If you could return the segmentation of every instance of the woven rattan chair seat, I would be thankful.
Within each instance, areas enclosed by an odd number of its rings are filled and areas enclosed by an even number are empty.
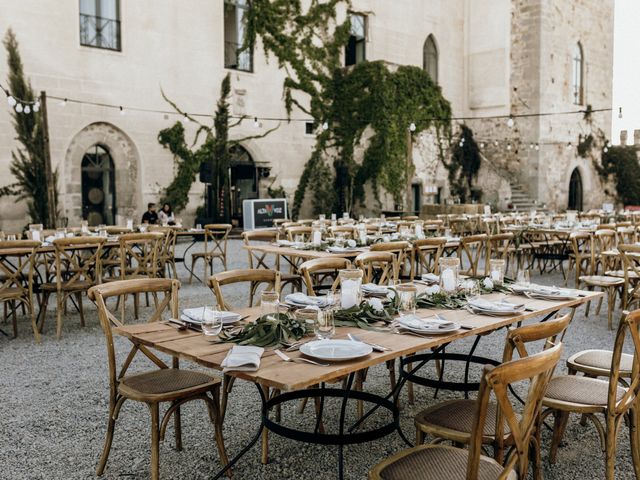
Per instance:
[[[586,350],[575,354],[567,360],[567,365],[576,370],[582,370],[584,368],[595,370],[600,370],[603,376],[609,376],[610,372],[613,352],[605,350]],[[623,376],[630,376],[633,363],[633,355],[623,353],[621,357],[620,366],[620,371]]]
[[[468,451],[444,446],[429,446],[429,447],[417,450],[401,458],[387,466],[381,471],[381,478],[385,480],[465,480],[468,457]],[[503,467],[494,460],[481,455],[478,480],[496,480],[503,471]],[[509,480],[516,479],[516,475],[514,471],[508,476]]]
[[[177,392],[181,392],[181,396],[188,394],[188,390],[193,390],[192,394],[201,391],[205,391],[209,389],[220,382],[220,380],[204,373],[186,370],[174,369],[162,369],[124,377],[120,382],[119,390],[124,396],[135,398],[153,396],[161,397],[165,395],[169,396]],[[157,401],[162,401],[159,397]]]
[[[623,270],[612,270],[610,271],[606,271],[605,274],[606,276],[624,278],[625,275]],[[629,278],[637,279],[638,278],[638,274],[632,271],[629,271],[628,274]]]
[[[550,381],[543,402],[546,404],[554,400],[576,404],[605,407],[607,404],[607,399],[609,383],[608,381],[581,376],[571,375],[554,376]],[[618,385],[616,397],[618,401],[624,394],[626,390]]]
[[[416,426],[424,425],[439,428],[444,428],[464,433],[471,434],[475,419],[475,412],[477,408],[477,400],[465,399],[456,400],[446,401],[424,410],[416,415],[415,420]],[[488,407],[487,416],[485,421],[483,435],[490,437],[495,436],[496,414],[496,403],[490,402]],[[510,434],[510,427],[505,423],[504,430],[505,434]]]

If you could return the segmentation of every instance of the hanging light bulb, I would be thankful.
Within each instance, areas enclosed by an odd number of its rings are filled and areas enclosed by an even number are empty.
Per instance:
[[[612,146],[611,142],[609,141],[606,142],[606,147],[609,148]]]
[[[622,107],[619,107],[619,111],[618,116],[619,119],[622,119],[623,117]]]
[[[253,127],[255,128],[259,128],[260,127],[260,123],[258,121],[257,117],[254,117]]]
[[[12,96],[10,94],[7,98],[7,101],[10,107],[14,107],[17,103],[16,99]]]
[[[126,112],[125,111],[121,105],[119,108],[120,115],[125,115]]]
[[[570,142],[568,142],[567,147],[566,146],[567,150],[571,150],[572,148],[572,143]]]
[[[23,105],[19,103],[15,106],[15,108],[16,112],[21,113],[23,112]]]
[[[485,143],[483,142],[480,143],[480,148],[484,148],[485,147]]]
[[[40,104],[41,103],[37,102],[33,105],[32,111],[37,113],[40,109]]]
[[[507,125],[510,129],[511,128],[514,126],[514,120],[513,116],[509,116],[508,120],[507,121]]]
[[[463,147],[464,146],[464,142],[462,141],[459,143],[459,147]]]
[[[26,105],[23,110],[25,114],[27,114],[31,113],[31,107],[28,105]]]
[[[538,143],[536,143],[535,147],[534,147],[536,151],[539,151],[540,149],[540,147]]]
[[[325,121],[322,125],[322,129],[326,131],[327,130],[329,129],[329,125],[328,122]]]
[[[409,128],[410,131],[413,132],[416,130],[416,126],[414,122],[410,123]]]
[[[499,143],[496,139],[494,142],[494,146],[496,146],[496,148],[499,144]]]
[[[186,112],[181,120],[185,124],[190,122],[190,120]]]
[[[67,98],[64,98],[63,100],[59,102],[59,106],[64,107],[67,105]]]
[[[507,146],[507,150],[510,151],[512,147],[511,144],[508,144]]]
[[[603,149],[603,152],[606,153],[610,150],[609,149],[606,145]]]
[[[529,148],[532,149],[534,148],[534,144],[532,143],[531,142]]]

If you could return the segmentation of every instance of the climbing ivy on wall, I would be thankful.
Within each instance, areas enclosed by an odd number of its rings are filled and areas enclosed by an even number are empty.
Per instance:
[[[350,4],[347,0],[311,1],[305,10],[299,0],[252,0],[247,25],[247,46],[260,37],[266,54],[275,56],[279,65],[288,73],[283,85],[286,109],[290,114],[294,106],[313,117],[320,124],[327,123],[329,128],[318,133],[314,149],[304,168],[294,197],[293,216],[297,216],[306,195],[310,192],[314,213],[327,213],[352,209],[356,201],[365,202],[365,185],[370,184],[379,206],[380,186],[392,195],[396,203],[401,203],[414,169],[408,153],[411,140],[408,124],[415,123],[417,132],[434,127],[439,137],[444,134],[449,135],[451,109],[440,89],[421,68],[403,65],[393,72],[384,62],[363,62],[347,69],[341,67],[341,56],[349,37],[349,17],[338,13],[348,11]],[[364,148],[363,161],[356,161],[355,152],[358,145]]]
[[[473,186],[473,181],[476,179],[481,166],[481,157],[480,150],[474,139],[472,130],[467,126],[463,124],[460,127],[460,134],[454,146],[451,158],[449,162],[445,164],[448,171],[448,176],[452,195],[458,197],[461,203],[465,203],[470,200],[481,200],[477,197],[477,193]]]
[[[616,185],[617,199],[625,205],[640,205],[640,165],[638,159],[638,150],[633,146],[610,146],[607,151],[602,153],[601,164],[596,166],[598,172],[604,180],[613,179]]]
[[[213,121],[213,127],[201,123],[183,111],[162,93],[166,101],[179,113],[194,122],[199,126],[191,146],[186,143],[184,125],[178,121],[171,127],[161,130],[158,135],[158,142],[173,153],[177,169],[172,182],[164,189],[161,201],[170,203],[175,211],[181,211],[187,206],[189,193],[203,162],[211,162],[214,180],[212,189],[214,214],[219,221],[230,222],[230,184],[229,173],[230,149],[234,146],[251,139],[263,138],[279,127],[277,126],[261,134],[235,139],[229,139],[229,130],[241,123],[244,117],[231,122],[228,99],[231,89],[230,77],[227,73],[221,84],[221,91]],[[198,148],[194,148],[201,134],[204,134],[204,140]]]

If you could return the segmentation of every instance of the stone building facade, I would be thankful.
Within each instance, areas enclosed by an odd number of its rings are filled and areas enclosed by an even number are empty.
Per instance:
[[[49,115],[52,160],[60,175],[61,215],[76,225],[93,206],[87,192],[96,178],[110,189],[91,196],[121,224],[128,216],[140,217],[148,201],[156,201],[173,177],[175,167],[172,155],[157,142],[157,133],[181,118],[177,115],[126,109],[172,110],[161,97],[161,89],[187,113],[213,113],[222,77],[231,72],[233,113],[250,117],[230,133],[236,139],[275,127],[279,121],[262,119],[256,126],[252,118],[286,118],[282,95],[283,74],[274,59],[266,60],[258,43],[252,59],[229,56],[229,48],[241,33],[242,0],[231,2],[224,0],[139,0],[127,3],[121,0],[0,0],[0,35],[11,27],[19,40],[25,71],[36,90],[46,90],[49,97],[69,98],[64,107],[59,100],[50,100]],[[574,170],[580,171],[584,209],[602,203],[602,188],[590,162],[566,147],[570,141],[574,147],[586,127],[580,115],[518,118],[510,129],[505,119],[483,120],[479,117],[586,109],[588,103],[596,109],[611,107],[613,40],[613,1],[585,0],[352,0],[352,10],[366,16],[365,58],[397,64],[423,65],[427,38],[431,38],[437,52],[437,80],[452,105],[454,117],[464,117],[483,147],[484,161],[478,180],[486,201],[502,209],[510,203],[513,184],[521,184],[532,199],[561,210],[568,206],[569,183]],[[267,186],[283,187],[291,199],[304,165],[314,145],[314,135],[307,133],[304,113],[293,112],[294,122],[280,122],[280,128],[264,139],[245,142],[234,179],[236,199],[267,196]],[[432,201],[437,190],[441,201],[448,199],[446,172],[438,159],[430,132],[420,132],[413,146],[416,191],[421,202]],[[91,22],[96,2],[114,6],[103,15],[117,15],[118,48],[96,48],[95,38],[87,38],[87,21]],[[12,183],[9,167],[12,150],[17,149],[8,106],[0,109],[0,186]],[[0,230],[18,229],[27,223],[26,207],[7,197],[0,199]],[[575,105],[572,96],[572,65],[574,49],[580,43],[583,53],[581,105]],[[190,194],[190,203],[182,216],[189,222],[202,200],[204,186],[196,180]],[[610,112],[594,114],[594,128],[610,134]],[[6,53],[0,50],[0,82],[6,85]],[[121,109],[71,102],[75,100],[126,107]],[[193,122],[186,124],[189,141],[197,129]],[[539,150],[528,147],[538,143]]]

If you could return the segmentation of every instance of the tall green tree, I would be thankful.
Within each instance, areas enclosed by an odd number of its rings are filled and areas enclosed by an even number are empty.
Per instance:
[[[49,207],[47,195],[47,183],[45,173],[44,150],[42,130],[42,117],[40,113],[32,112],[28,114],[16,112],[14,108],[12,112],[13,125],[16,132],[16,139],[21,145],[12,152],[12,160],[10,166],[10,172],[15,178],[15,182],[0,188],[0,196],[14,195],[20,200],[26,200],[30,218],[33,223],[41,223],[48,227],[48,212],[50,207],[56,209],[56,205]],[[9,29],[6,33],[3,43],[7,53],[7,61],[9,69],[8,79],[8,87],[11,94],[16,98],[30,102],[35,100],[36,96],[29,80],[25,77],[17,39],[13,31]],[[56,203],[58,198],[57,185],[57,172],[53,173]]]
[[[214,178],[210,193],[213,200],[213,212],[209,212],[217,221],[229,223],[231,219],[231,204],[229,168],[232,148],[247,140],[263,138],[277,129],[279,125],[260,134],[230,140],[229,132],[247,118],[243,116],[232,121],[229,100],[231,89],[230,75],[227,74],[221,84],[221,90],[213,120],[213,126],[201,123],[195,118],[189,115],[163,93],[165,100],[179,113],[199,126],[190,148],[185,138],[185,130],[182,123],[176,122],[172,127],[159,131],[158,142],[172,152],[177,165],[177,172],[172,182],[165,188],[161,201],[170,203],[175,210],[179,211],[185,208],[188,202],[188,195],[199,171],[201,163],[210,162]],[[196,148],[200,135],[204,135],[204,141]]]

